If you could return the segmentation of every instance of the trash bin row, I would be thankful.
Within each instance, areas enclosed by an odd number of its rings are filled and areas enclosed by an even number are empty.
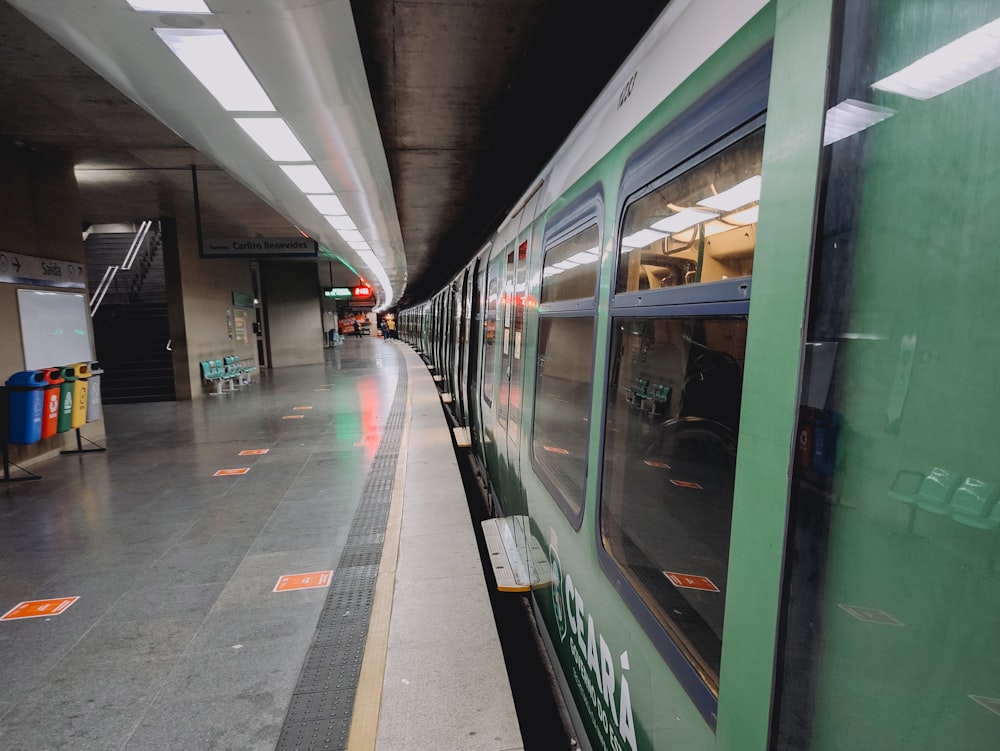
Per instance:
[[[9,401],[9,420],[8,443],[28,445],[99,419],[101,415],[100,376],[104,371],[97,362],[83,362],[70,365],[17,372],[8,378],[5,384]]]

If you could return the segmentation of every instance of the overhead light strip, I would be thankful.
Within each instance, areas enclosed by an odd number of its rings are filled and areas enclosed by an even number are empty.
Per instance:
[[[147,12],[176,13],[207,14],[212,13],[203,0],[127,0],[128,4],[136,11]]]
[[[274,162],[311,162],[311,157],[294,134],[285,120],[279,117],[261,117],[257,118],[239,117],[234,120]]]
[[[156,28],[155,32],[190,71],[220,103],[225,110],[246,112],[275,111],[274,105],[224,30],[220,29],[178,29]]]

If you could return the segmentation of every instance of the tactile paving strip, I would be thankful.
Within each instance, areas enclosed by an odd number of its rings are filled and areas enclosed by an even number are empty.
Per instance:
[[[384,428],[381,441],[367,478],[344,550],[334,573],[314,637],[298,680],[275,751],[344,751],[347,747],[356,690],[362,662],[404,425],[407,376],[406,368],[401,366],[392,408]]]

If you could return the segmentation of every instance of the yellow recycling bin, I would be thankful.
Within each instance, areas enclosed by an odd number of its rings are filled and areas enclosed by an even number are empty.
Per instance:
[[[76,429],[86,424],[88,397],[88,390],[90,374],[89,363],[82,362],[71,365],[76,374],[76,379],[73,383],[73,404],[71,418],[71,428]]]

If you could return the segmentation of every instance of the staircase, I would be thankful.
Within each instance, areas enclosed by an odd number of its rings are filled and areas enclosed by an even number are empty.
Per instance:
[[[109,404],[166,401],[176,400],[172,355],[166,348],[170,338],[161,237],[157,231],[151,229],[134,250],[130,268],[124,269],[135,235],[130,233],[92,233],[85,242],[91,305],[98,304],[93,319],[97,358],[104,372],[101,376],[102,402]]]

